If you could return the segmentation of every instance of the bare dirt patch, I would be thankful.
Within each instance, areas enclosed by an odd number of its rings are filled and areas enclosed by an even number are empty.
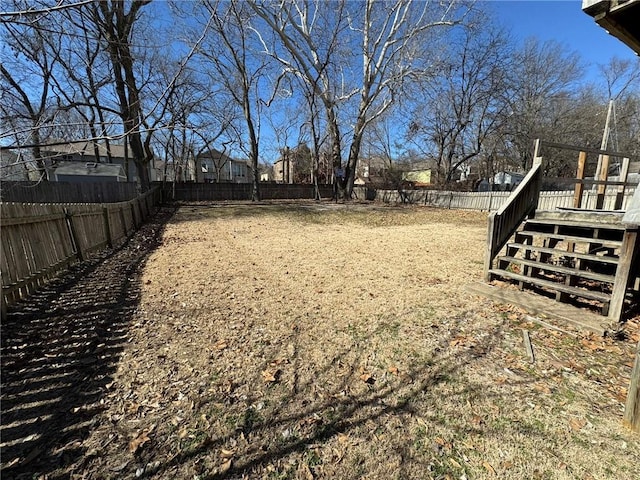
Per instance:
[[[524,312],[465,293],[464,285],[480,279],[486,232],[486,213],[428,209],[325,204],[184,205],[165,227],[161,247],[152,252],[140,274],[140,301],[128,325],[126,340],[111,382],[102,386],[101,406],[88,435],[82,441],[82,456],[49,473],[80,478],[413,478],[470,479],[492,478],[615,479],[640,477],[640,441],[621,426],[622,406],[639,322],[629,321],[626,341],[567,335],[526,324]],[[538,361],[532,365],[522,344],[522,327],[530,331]]]

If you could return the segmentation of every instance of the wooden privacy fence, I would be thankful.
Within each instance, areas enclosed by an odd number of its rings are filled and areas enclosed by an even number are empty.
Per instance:
[[[512,192],[464,192],[421,190],[407,190],[400,193],[396,190],[375,190],[356,187],[354,190],[356,198],[373,200],[377,202],[390,203],[405,203],[420,204],[442,208],[480,210],[492,212],[498,210],[507,200]],[[575,190],[553,191],[540,192],[538,204],[538,208],[542,210],[550,210],[561,207],[570,208],[574,206]],[[582,208],[589,209],[595,209],[599,198],[598,192],[586,189],[582,194]],[[618,197],[617,189],[609,188],[604,196],[604,209],[612,210]],[[635,190],[632,186],[624,192],[622,207],[623,211],[632,197]]]
[[[2,181],[0,192],[0,199],[4,202],[35,203],[109,203],[129,201],[135,199],[138,195],[138,188],[135,182],[92,182],[88,183],[74,182],[54,182],[50,181],[34,182]]]
[[[237,200],[251,200],[252,190],[252,185],[248,183],[244,184],[224,183],[166,183],[163,188],[165,199],[172,199],[178,201],[214,201]],[[310,184],[288,184],[260,183],[260,194],[261,200],[291,199],[314,199],[314,186]],[[332,185],[319,185],[320,194],[324,198],[330,198],[332,194]]]
[[[9,305],[33,292],[41,285],[74,262],[85,260],[97,251],[120,244],[146,219],[161,202],[161,191],[155,188],[133,200],[109,204],[44,204],[2,203],[0,224],[1,250],[0,266],[2,285],[2,306]]]

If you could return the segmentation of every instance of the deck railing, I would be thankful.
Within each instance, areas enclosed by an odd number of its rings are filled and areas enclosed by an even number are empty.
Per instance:
[[[637,183],[628,181],[630,161],[629,156],[613,151],[573,146],[537,140],[534,155],[534,165],[525,178],[503,206],[489,217],[489,226],[487,248],[485,260],[485,279],[489,282],[493,260],[527,215],[535,215],[543,178],[543,169],[541,152],[543,148],[547,150],[565,150],[578,152],[576,175],[568,180],[575,185],[572,209],[584,209],[590,207],[599,210],[613,206],[613,210],[620,210],[630,187],[635,187]],[[628,216],[632,210],[636,212],[635,222],[640,223],[640,188],[637,188],[634,197],[628,207]],[[585,187],[593,188],[595,196],[595,205],[584,205]],[[613,204],[605,205],[605,200],[608,187],[614,187],[616,192]],[[617,158],[618,174],[615,179],[610,177],[611,158]],[[587,168],[587,154],[597,155],[597,165],[591,163],[591,169]],[[586,176],[588,171],[594,172],[592,179]]]
[[[586,186],[592,187],[597,194],[595,209],[600,210],[605,208],[604,202],[607,187],[615,187],[617,191],[613,210],[618,210],[622,208],[625,191],[630,187],[636,186],[637,182],[629,182],[628,178],[630,163],[630,156],[614,151],[547,142],[539,142],[540,148],[574,151],[578,152],[578,161],[575,178],[574,203],[573,208],[578,209],[585,208],[582,204],[583,194]],[[588,154],[597,154],[597,164],[592,178],[586,178]],[[618,158],[616,162],[619,171],[615,181],[610,178],[611,159]]]
[[[508,198],[507,202],[489,216],[488,236],[484,270],[486,280],[490,281],[490,270],[495,257],[524,219],[528,215],[535,211],[538,201],[542,179],[542,166],[540,157],[535,157],[533,166],[523,180]]]

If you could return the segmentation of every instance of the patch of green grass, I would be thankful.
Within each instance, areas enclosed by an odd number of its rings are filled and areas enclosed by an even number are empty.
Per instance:
[[[414,449],[419,452],[422,452],[427,450],[429,446],[428,443],[429,438],[427,428],[421,425],[414,430],[414,436],[412,444]]]
[[[512,423],[513,423],[511,419],[506,417],[498,417],[490,421],[490,428],[497,432],[504,431],[512,427]]]
[[[457,478],[460,476],[456,475],[456,469],[446,461],[448,457],[443,457],[434,461],[429,465],[429,473],[431,474],[431,478]]]
[[[581,448],[590,449],[592,446],[590,442],[579,436],[575,435],[573,435],[572,439],[572,443],[581,447]]]
[[[244,413],[240,427],[242,430],[249,431],[263,423],[263,419],[261,414],[254,408],[247,408]]]
[[[271,480],[286,480],[295,478],[295,472],[293,468],[289,467],[281,471],[275,469],[267,473],[266,479]]]
[[[194,454],[199,450],[205,447],[211,440],[207,432],[203,430],[195,430],[186,437],[183,441],[182,449],[185,454]]]
[[[568,388],[558,389],[559,394],[564,397],[564,398],[570,402],[575,402],[577,398],[577,394],[576,393],[573,389]]]
[[[357,325],[349,322],[345,328],[344,332],[352,338],[356,342],[360,342],[366,340],[368,336],[365,331],[364,331]]]
[[[320,456],[317,451],[318,450],[312,449],[311,450],[307,450],[304,455],[304,460],[307,465],[311,468],[322,464],[322,460]]]
[[[397,339],[399,335],[400,329],[402,325],[399,321],[392,321],[388,322],[382,322],[376,330],[376,334],[380,335],[384,334],[388,334],[389,337],[393,339]]]
[[[520,421],[518,425],[518,430],[526,435],[544,435],[546,429],[544,423],[537,419],[534,418],[526,421]]]

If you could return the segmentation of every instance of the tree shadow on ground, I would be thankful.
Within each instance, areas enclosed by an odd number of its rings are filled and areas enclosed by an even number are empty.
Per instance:
[[[153,461],[162,455],[152,449],[142,453],[136,465],[143,466],[144,474],[155,478],[176,477],[176,469],[186,464],[203,464],[202,459],[208,456],[216,457],[219,451],[240,439],[237,447],[245,452],[217,472],[198,472],[198,478],[214,480],[264,474],[268,465],[280,462],[293,454],[302,454],[333,439],[356,432],[368,424],[385,425],[385,419],[403,419],[406,423],[417,413],[415,407],[427,397],[434,406],[433,416],[424,419],[429,423],[454,430],[466,430],[461,434],[472,433],[477,429],[474,425],[461,423],[459,418],[448,418],[437,410],[439,389],[452,383],[452,379],[463,377],[469,363],[490,353],[501,342],[504,324],[500,323],[470,348],[455,354],[448,347],[458,332],[450,332],[441,338],[430,359],[403,373],[406,380],[393,382],[379,387],[372,382],[367,393],[348,393],[354,375],[346,375],[334,385],[324,385],[321,398],[317,396],[316,384],[313,380],[296,384],[289,394],[267,413],[256,412],[251,402],[258,399],[246,399],[246,408],[233,432],[221,435],[204,435],[199,443],[181,451],[165,462]],[[353,374],[365,358],[345,349],[317,370],[316,380],[320,382],[332,373],[337,364],[345,364]],[[453,381],[457,386],[452,393],[462,406],[470,398],[490,403],[492,395],[483,385],[471,382],[460,384]],[[229,398],[225,403],[232,409],[238,405],[238,399]],[[531,380],[523,377],[519,382],[527,385]],[[293,403],[300,406],[295,412],[289,408]],[[296,432],[284,438],[281,432]],[[199,406],[206,412],[206,401]],[[416,472],[405,472],[408,479]],[[294,359],[290,367],[298,368]],[[368,342],[371,338],[363,338],[363,342]],[[398,445],[398,450],[407,446]]]
[[[32,296],[11,308],[1,326],[2,424],[0,428],[2,452],[2,478],[35,478],[39,475],[71,466],[85,455],[82,445],[103,408],[101,400],[108,391],[125,343],[130,321],[139,303],[141,268],[148,257],[158,246],[166,223],[173,213],[174,209],[162,209],[119,248],[103,252],[90,260],[74,266],[66,273],[49,283]]]

